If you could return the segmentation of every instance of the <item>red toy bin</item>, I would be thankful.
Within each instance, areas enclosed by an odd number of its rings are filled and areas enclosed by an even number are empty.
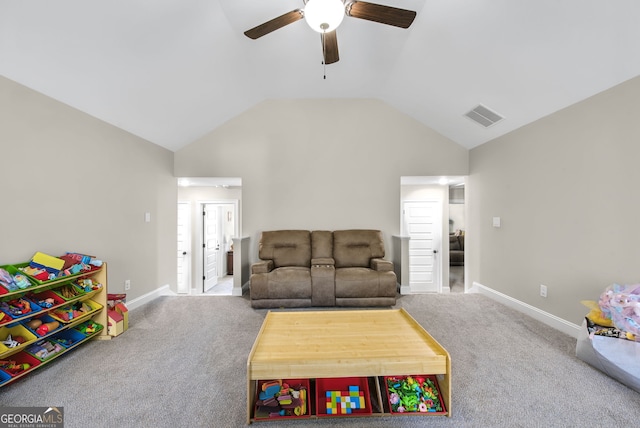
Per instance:
[[[1,370],[8,374],[12,377],[18,376],[31,370],[37,366],[41,363],[40,361],[29,354],[23,351],[22,351],[7,357],[3,358],[2,361],[10,362],[14,362],[17,364],[22,364],[24,363],[29,364],[30,367],[26,370],[20,373],[14,373],[7,369],[0,367],[0,371]]]
[[[394,415],[443,415],[447,414],[445,404],[435,375],[402,375],[400,376],[388,376],[384,377],[384,387],[389,407],[390,413]],[[411,378],[415,381],[419,379],[424,379],[425,382],[428,381],[433,385],[432,391],[435,393],[436,399],[431,400],[433,404],[425,403],[426,410],[412,410],[402,411],[394,410],[395,405],[392,402],[391,393],[389,389],[389,382],[393,382],[397,385],[403,382],[407,383],[407,378]],[[435,407],[438,402],[440,406],[440,410]]]
[[[256,403],[254,409],[254,421],[265,421],[283,419],[290,419],[309,418],[311,413],[310,404],[310,384],[309,379],[276,379],[272,380],[257,380]],[[263,385],[278,383],[281,381],[282,385],[286,384],[292,389],[299,392],[304,389],[304,401],[302,408],[303,413],[299,415],[293,414],[275,414],[283,410],[288,411],[279,405],[269,406],[265,406],[261,405],[262,400],[259,396],[263,389]],[[267,398],[275,398],[268,395]],[[295,410],[290,409],[292,413]]]
[[[28,295],[29,299],[37,304],[44,309],[48,309],[67,303],[64,299],[57,294],[50,290],[46,290],[38,293],[31,293]],[[48,307],[46,305],[42,305],[41,302],[47,299],[52,299],[53,303],[51,307]]]
[[[353,416],[372,415],[372,410],[367,377],[351,377],[347,378],[320,378],[316,379],[316,413],[318,417],[349,416]]]

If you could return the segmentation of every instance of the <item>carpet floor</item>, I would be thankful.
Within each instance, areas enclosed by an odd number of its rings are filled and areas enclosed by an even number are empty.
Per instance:
[[[65,414],[65,428],[108,427],[241,427],[246,425],[246,359],[268,310],[252,310],[247,296],[239,297],[162,297],[130,312],[130,329],[111,341],[92,341],[43,367],[31,375],[0,389],[0,406],[63,406]],[[640,394],[599,372],[575,357],[575,339],[481,295],[455,293],[400,296],[395,306],[404,308],[449,351],[452,361],[452,417],[391,416],[363,418],[330,418],[255,423],[276,427],[513,427],[628,427],[637,425],[640,412]]]

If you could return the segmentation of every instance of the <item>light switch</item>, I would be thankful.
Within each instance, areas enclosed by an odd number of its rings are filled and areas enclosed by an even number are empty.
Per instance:
[[[146,212],[145,215],[145,222],[150,222],[151,220],[151,216],[150,212]]]
[[[500,226],[501,228],[501,218],[499,217],[493,217],[493,227],[499,228]]]

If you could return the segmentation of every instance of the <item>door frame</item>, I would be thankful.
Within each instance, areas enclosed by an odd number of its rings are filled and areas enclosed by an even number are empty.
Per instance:
[[[470,208],[469,195],[470,189],[468,175],[442,175],[440,176],[400,176],[401,194],[399,207],[400,223],[400,229],[402,237],[408,237],[404,230],[403,205],[405,201],[413,201],[425,199],[422,196],[418,197],[411,196],[415,191],[419,192],[426,189],[433,188],[438,188],[442,189],[442,237],[440,253],[440,273],[441,277],[442,293],[450,293],[449,278],[449,241],[448,237],[449,231],[448,225],[449,213],[449,185],[459,182],[465,183],[465,205],[464,209],[465,223],[465,252],[464,275],[464,290],[466,293],[469,288],[469,262],[470,258],[472,237],[469,212]],[[408,256],[403,254],[399,263],[404,263],[408,266]],[[411,293],[410,289],[405,291]]]

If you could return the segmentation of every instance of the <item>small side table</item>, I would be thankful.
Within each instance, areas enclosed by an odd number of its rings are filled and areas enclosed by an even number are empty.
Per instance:
[[[227,274],[229,275],[233,275],[233,251],[228,251],[227,254]]]

